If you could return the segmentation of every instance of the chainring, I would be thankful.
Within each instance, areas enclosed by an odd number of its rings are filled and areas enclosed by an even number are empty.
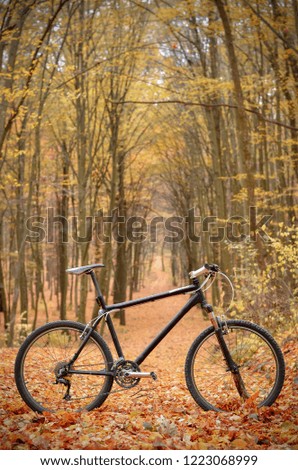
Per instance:
[[[123,388],[128,389],[132,388],[138,384],[141,378],[131,377],[126,373],[131,372],[140,372],[140,370],[139,366],[135,362],[127,360],[124,360],[116,364],[114,371],[114,378],[117,384],[121,386]]]

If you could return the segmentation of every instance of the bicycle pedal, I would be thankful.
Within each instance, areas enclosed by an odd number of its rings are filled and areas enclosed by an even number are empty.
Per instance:
[[[150,376],[153,380],[157,380],[157,376],[154,372],[150,372],[132,371],[129,370],[124,372],[125,377],[140,378],[150,378]]]

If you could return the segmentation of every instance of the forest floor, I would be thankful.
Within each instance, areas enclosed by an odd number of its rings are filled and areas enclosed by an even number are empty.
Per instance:
[[[207,325],[199,309],[192,309],[151,354],[142,366],[142,370],[155,371],[158,377],[157,381],[143,380],[140,385],[126,392],[111,394],[101,407],[90,412],[74,413],[67,412],[39,415],[29,409],[19,396],[14,383],[13,369],[17,348],[0,349],[0,449],[217,449],[298,449],[298,411],[297,407],[298,375],[297,359],[298,351],[297,341],[291,337],[278,338],[286,360],[286,378],[284,387],[277,401],[270,408],[258,409],[246,408],[228,413],[205,412],[198,407],[187,390],[184,377],[184,363],[186,354],[193,340]],[[184,295],[126,310],[126,326],[116,326],[127,359],[134,359],[186,301]],[[158,275],[152,272],[147,280],[148,285],[135,295],[139,297],[171,288],[169,276],[158,267]]]

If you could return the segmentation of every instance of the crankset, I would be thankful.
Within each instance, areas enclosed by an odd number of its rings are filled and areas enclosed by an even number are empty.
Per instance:
[[[114,366],[114,377],[117,384],[126,389],[132,388],[138,384],[141,378],[152,378],[153,380],[157,380],[157,375],[153,372],[141,372],[140,368],[135,362],[127,360],[119,360]]]

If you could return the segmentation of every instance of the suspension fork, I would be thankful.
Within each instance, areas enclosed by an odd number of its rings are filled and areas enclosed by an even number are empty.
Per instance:
[[[216,337],[218,341],[219,345],[228,368],[227,370],[231,372],[233,380],[240,397],[244,399],[244,400],[249,398],[249,395],[247,391],[238,366],[233,359],[230,352],[228,347],[224,338],[224,332],[222,327],[219,321],[216,317],[214,313],[213,308],[210,304],[208,304],[201,290],[200,289],[201,297],[201,305],[202,307],[208,315],[209,320],[214,328]]]

